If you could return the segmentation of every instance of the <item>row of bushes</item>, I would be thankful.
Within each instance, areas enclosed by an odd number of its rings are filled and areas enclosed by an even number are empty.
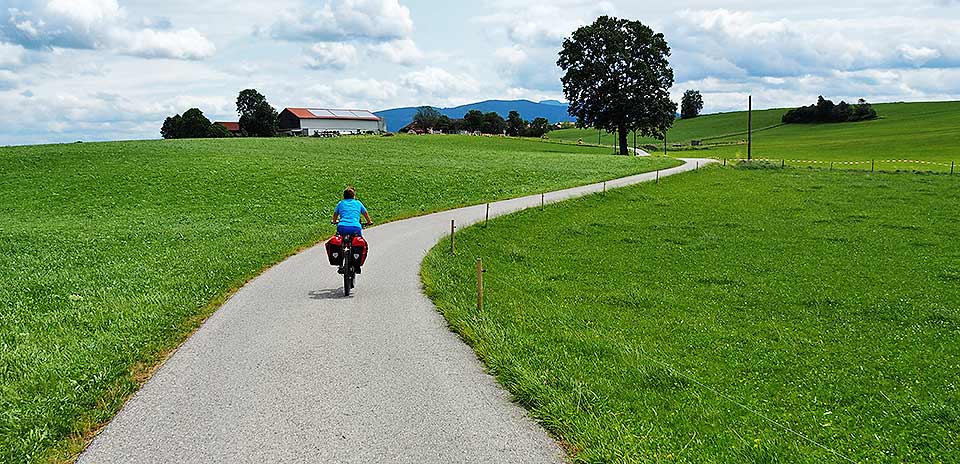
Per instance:
[[[856,105],[851,105],[842,100],[838,105],[820,95],[816,104],[789,110],[782,118],[782,122],[786,124],[854,122],[873,119],[877,118],[877,113],[864,99],[860,99]]]
[[[234,135],[220,124],[214,124],[207,118],[203,115],[202,111],[196,108],[192,108],[180,115],[179,114],[166,118],[161,129],[161,136],[166,139],[195,138],[213,138],[230,137]]]

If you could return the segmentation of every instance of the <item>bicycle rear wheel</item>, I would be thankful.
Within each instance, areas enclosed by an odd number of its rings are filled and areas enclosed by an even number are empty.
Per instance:
[[[353,281],[352,270],[348,267],[344,270],[343,279],[343,288],[345,296],[349,296],[351,291],[353,287]]]

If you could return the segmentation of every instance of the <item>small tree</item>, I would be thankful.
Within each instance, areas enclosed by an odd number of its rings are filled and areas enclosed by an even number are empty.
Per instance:
[[[564,72],[562,79],[565,95],[569,103],[568,113],[576,117],[578,127],[595,127],[619,134],[620,154],[628,155],[627,133],[635,130],[644,136],[663,137],[674,122],[677,106],[669,99],[669,91],[675,79],[668,61],[670,49],[663,35],[654,31],[640,22],[601,16],[593,24],[581,27],[565,40],[557,63]]]
[[[699,116],[704,104],[700,92],[695,90],[687,90],[682,97],[681,106],[681,119],[690,119]]]
[[[414,117],[413,121],[419,129],[427,130],[432,129],[439,129],[439,126],[444,115],[434,108],[429,106],[419,107]]]
[[[507,120],[507,135],[514,136],[519,136],[524,135],[528,125],[527,121],[523,119],[518,111],[510,111]]]
[[[526,135],[529,137],[534,137],[538,138],[541,137],[550,131],[553,127],[547,119],[542,117],[536,117],[530,124],[526,131]]]
[[[279,129],[278,114],[274,108],[269,104],[264,96],[254,89],[247,89],[240,92],[237,101],[237,110],[240,117],[240,125],[241,133],[247,136],[262,137],[271,137],[276,135]]]
[[[181,135],[182,118],[179,114],[166,118],[161,129],[161,136],[165,139],[174,139],[181,138],[180,133]]]
[[[223,125],[214,123],[213,125],[212,123],[208,132],[208,137],[213,138],[224,138],[233,137],[233,134],[225,127]]]

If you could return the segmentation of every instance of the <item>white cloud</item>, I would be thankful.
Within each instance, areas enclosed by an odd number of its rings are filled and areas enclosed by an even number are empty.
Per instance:
[[[202,59],[212,56],[216,50],[214,44],[208,40],[199,32],[192,28],[176,31],[171,31],[147,29],[136,31],[130,31],[123,29],[113,30],[116,50],[126,54],[148,58],[169,58],[187,60],[195,60]]]
[[[369,51],[373,56],[381,58],[391,63],[409,66],[416,64],[422,61],[425,57],[424,53],[419,49],[414,41],[410,39],[399,39],[390,41],[373,44],[369,45]]]
[[[531,3],[519,5],[514,2],[499,2],[494,13],[479,17],[475,21],[484,27],[492,39],[503,38],[511,45],[495,49],[494,56],[497,61],[497,70],[513,87],[540,90],[557,90],[560,85],[560,71],[556,64],[563,39],[571,35],[576,29],[593,21],[597,16],[616,13],[615,5],[607,1],[571,0],[559,0],[547,3]]]
[[[678,68],[678,79],[692,79],[720,73],[728,76],[737,75],[794,76],[831,70],[852,70],[876,68],[895,68],[925,64],[937,66],[960,66],[960,53],[953,32],[960,28],[960,21],[934,18],[925,19],[915,27],[904,27],[910,20],[905,18],[833,19],[792,20],[783,18],[770,19],[756,13],[719,9],[715,10],[684,10],[668,20],[664,30],[668,31],[667,38],[677,55],[673,61]],[[684,60],[694,60],[699,66],[685,66]]]
[[[357,62],[358,54],[356,48],[352,45],[347,43],[333,42],[320,42],[312,45],[306,52],[307,58],[307,67],[314,69],[343,69]]]
[[[26,51],[22,46],[0,42],[0,70],[17,68],[24,63]]]
[[[444,98],[475,94],[481,87],[481,83],[470,75],[454,74],[446,70],[435,67],[429,67],[413,72],[401,77],[400,81],[403,86],[416,92],[419,97],[430,99]]]
[[[320,5],[306,4],[281,13],[281,19],[270,28],[270,34],[275,38],[292,41],[335,41],[349,39],[393,40],[409,37],[413,30],[413,22],[408,8],[401,5],[398,0],[345,0],[343,1],[326,1]]]
[[[942,57],[942,53],[938,50],[927,47],[914,47],[910,45],[901,45],[898,49],[904,59],[915,64],[923,64],[934,59]]]
[[[154,28],[128,21],[125,13],[116,0],[10,0],[13,5],[6,10],[6,18],[0,17],[0,39],[33,49],[46,50],[56,47],[71,49],[107,49],[130,55],[150,58],[201,59],[213,56],[215,49],[213,43],[195,29],[172,30],[169,23],[160,23],[158,28]]]

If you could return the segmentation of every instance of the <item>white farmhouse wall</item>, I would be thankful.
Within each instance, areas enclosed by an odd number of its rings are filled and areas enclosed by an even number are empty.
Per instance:
[[[301,128],[310,130],[310,136],[316,131],[336,131],[344,133],[355,132],[359,131],[364,132],[375,132],[381,129],[381,122],[372,120],[324,119],[301,119]]]

